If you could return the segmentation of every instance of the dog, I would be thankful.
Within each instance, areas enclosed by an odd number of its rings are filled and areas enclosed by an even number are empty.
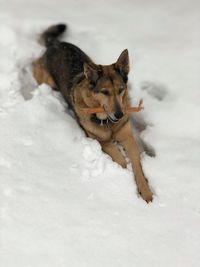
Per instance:
[[[127,163],[124,157],[118,148],[118,144],[121,144],[131,162],[138,191],[142,198],[148,203],[153,200],[153,194],[143,172],[140,159],[140,152],[132,132],[132,128],[130,120],[130,115],[125,113],[126,107],[130,107],[130,100],[128,92],[129,57],[127,48],[122,52],[115,63],[108,65],[97,65],[78,47],[70,43],[60,41],[59,37],[66,31],[66,24],[58,24],[48,28],[45,32],[43,32],[40,39],[46,47],[45,53],[38,59],[33,62],[33,74],[38,84],[46,83],[53,89],[61,92],[69,107],[74,113],[77,121],[88,137],[98,140],[101,145],[103,151],[124,168],[126,168]],[[103,107],[104,113],[89,114],[83,111],[83,108],[93,108],[96,107]]]

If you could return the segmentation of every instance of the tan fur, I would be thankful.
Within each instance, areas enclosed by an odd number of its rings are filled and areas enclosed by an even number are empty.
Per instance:
[[[80,121],[79,122],[84,129],[88,137],[94,138],[99,141],[104,152],[111,156],[112,159],[125,168],[127,164],[125,159],[117,147],[116,142],[120,143],[124,148],[131,162],[133,169],[138,190],[142,197],[147,202],[152,201],[153,195],[149,187],[148,182],[144,175],[140,161],[140,153],[132,132],[132,128],[130,122],[128,113],[117,123],[109,125],[103,125],[103,126],[95,124],[91,121],[89,114],[83,112],[82,108],[104,106],[112,112],[114,112],[116,103],[118,103],[122,110],[131,105],[130,104],[127,87],[120,95],[118,91],[120,85],[120,81],[113,69],[112,65],[108,66],[102,66],[104,73],[112,78],[112,83],[105,79],[101,83],[101,88],[106,88],[110,91],[111,95],[109,98],[100,93],[94,93],[90,88],[89,80],[85,79],[81,82],[77,84],[73,91],[74,91],[73,100],[74,98],[74,109]],[[33,63],[33,75],[39,84],[46,83],[55,89],[55,83],[49,73],[45,70],[42,58]],[[98,115],[101,120],[107,117],[106,113]]]
[[[51,88],[56,89],[56,85],[53,79],[46,69],[45,69],[43,61],[43,58],[39,58],[39,59],[33,62],[32,66],[33,74],[39,85],[40,84],[45,83],[49,85]]]

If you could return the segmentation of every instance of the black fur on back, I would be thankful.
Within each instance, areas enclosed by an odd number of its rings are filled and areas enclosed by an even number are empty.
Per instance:
[[[57,39],[59,35],[63,33],[67,26],[63,24],[59,24],[49,28],[41,35],[44,40],[47,48],[43,58],[45,67],[50,74],[53,78],[57,86],[70,106],[71,102],[71,91],[75,80],[77,83],[77,78],[78,76],[80,81],[84,75],[84,63],[92,63],[92,61],[81,49],[74,45],[70,43],[66,42],[62,42]]]

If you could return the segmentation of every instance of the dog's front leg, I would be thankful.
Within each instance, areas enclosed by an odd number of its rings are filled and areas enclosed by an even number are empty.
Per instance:
[[[149,187],[148,182],[144,175],[141,164],[140,159],[140,154],[139,149],[135,140],[133,136],[130,122],[126,123],[121,130],[116,134],[115,139],[122,144],[125,149],[128,156],[132,164],[132,166],[138,190],[141,196],[147,203],[153,200],[153,195]]]
[[[111,156],[112,159],[124,168],[125,168],[127,167],[127,163],[124,157],[119,150],[116,144],[111,141],[109,142],[100,142],[101,146],[102,146],[102,150],[110,156]]]
[[[127,163],[124,157],[120,151],[119,150],[117,146],[112,140],[108,141],[100,141],[99,139],[99,142],[102,148],[102,150],[112,158],[112,160],[116,162],[124,168],[128,167],[127,166]],[[88,137],[95,139],[97,139],[95,134],[92,133],[88,131],[86,131]],[[105,140],[106,139],[111,139],[108,134],[107,136],[106,134],[102,129],[101,136],[102,137],[104,133]]]

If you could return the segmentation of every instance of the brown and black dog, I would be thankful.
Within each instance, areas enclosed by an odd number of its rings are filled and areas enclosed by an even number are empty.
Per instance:
[[[98,140],[101,145],[104,152],[111,156],[112,159],[124,168],[128,164],[118,148],[117,144],[121,144],[124,148],[131,162],[138,190],[142,198],[147,202],[152,201],[153,195],[149,187],[148,182],[144,175],[140,160],[140,153],[136,142],[133,136],[130,120],[130,116],[124,112],[127,107],[130,107],[130,102],[127,85],[129,69],[129,58],[127,49],[123,51],[115,63],[110,65],[96,65],[84,52],[74,45],[66,42],[62,42],[57,39],[66,29],[66,25],[62,24],[58,24],[49,28],[42,34],[41,38],[45,44],[46,48],[44,55],[33,63],[33,73],[35,78],[39,84],[46,83],[56,90],[59,90],[74,113],[79,124],[84,130],[87,136]],[[104,107],[105,113],[89,114],[83,112],[83,108],[93,107]]]

